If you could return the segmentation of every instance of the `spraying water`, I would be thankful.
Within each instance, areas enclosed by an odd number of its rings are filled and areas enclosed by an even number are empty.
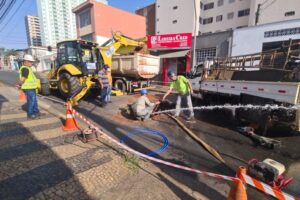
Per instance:
[[[300,107],[299,105],[290,106],[286,107],[286,106],[273,105],[267,104],[263,106],[255,105],[247,104],[249,105],[221,105],[207,106],[203,106],[193,107],[194,110],[205,110],[224,109],[229,109],[233,110],[241,108],[248,109],[252,109],[269,110],[276,110],[278,109],[290,111],[299,109]],[[160,111],[152,113],[154,115],[166,113],[174,112],[179,109],[170,109],[168,110]],[[181,108],[180,111],[185,111],[189,110],[189,108]]]

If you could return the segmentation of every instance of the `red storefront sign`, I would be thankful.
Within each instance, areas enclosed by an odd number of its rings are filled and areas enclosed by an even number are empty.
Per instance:
[[[149,49],[153,49],[170,48],[180,48],[191,47],[192,45],[192,33],[180,33],[178,34],[172,34],[154,35],[150,35],[148,36],[147,45]]]

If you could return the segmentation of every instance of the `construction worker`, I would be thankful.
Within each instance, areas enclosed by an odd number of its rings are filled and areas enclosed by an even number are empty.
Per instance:
[[[171,81],[170,87],[168,91],[165,94],[163,98],[163,102],[165,100],[167,96],[171,93],[173,89],[177,91],[178,92],[176,106],[176,111],[174,117],[178,117],[180,115],[181,107],[182,100],[185,101],[189,110],[189,116],[186,117],[186,119],[189,123],[190,122],[194,121],[194,115],[192,102],[191,98],[191,94],[193,94],[193,90],[191,85],[188,79],[181,75],[177,76],[176,75],[173,71],[169,71],[168,74],[168,76]]]
[[[108,71],[109,67],[106,65],[104,65],[102,69],[99,71],[98,76],[98,81],[100,85],[101,89],[101,106],[104,107],[106,106],[109,100],[108,95],[112,94],[111,93],[111,90],[110,81],[108,77]]]
[[[160,102],[159,101],[154,103],[150,102],[150,101],[147,96],[148,92],[146,89],[142,89],[140,92],[141,95],[137,100],[131,107],[136,118],[137,117],[138,119],[145,120],[149,119],[152,112],[155,107],[156,104],[157,106]]]
[[[17,86],[18,88],[23,90],[26,95],[27,99],[27,118],[30,119],[34,119],[42,115],[39,110],[38,107],[36,92],[37,86],[38,88],[38,83],[36,78],[32,70],[32,68],[34,60],[32,56],[27,54],[28,55],[25,55],[23,61],[24,59],[23,65],[19,70],[19,79],[20,77],[19,83]]]

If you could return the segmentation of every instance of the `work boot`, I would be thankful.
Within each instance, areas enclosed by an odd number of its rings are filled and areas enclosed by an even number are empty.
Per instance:
[[[47,114],[43,113],[40,112],[35,114],[37,115],[35,116],[40,117],[45,116]]]
[[[32,116],[28,116],[27,119],[29,120],[33,120],[37,118],[37,116],[35,115],[30,115]]]

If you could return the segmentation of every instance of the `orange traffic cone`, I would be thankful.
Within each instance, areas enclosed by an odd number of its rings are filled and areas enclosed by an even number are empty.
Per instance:
[[[27,98],[25,94],[22,90],[20,90],[19,95],[19,101],[22,102],[26,102],[27,100]]]
[[[72,112],[72,108],[70,104],[71,103],[67,103],[67,107],[66,116],[65,126],[63,128],[64,131],[71,131],[76,130],[80,128],[79,124],[77,124],[74,116]]]
[[[246,189],[244,183],[240,180],[244,180],[240,177],[242,177],[242,173],[246,173],[246,169],[242,167],[240,167],[237,172],[237,177],[241,179],[239,180],[233,181],[232,186],[231,184],[231,189],[229,194],[227,200],[247,200],[247,196]]]

